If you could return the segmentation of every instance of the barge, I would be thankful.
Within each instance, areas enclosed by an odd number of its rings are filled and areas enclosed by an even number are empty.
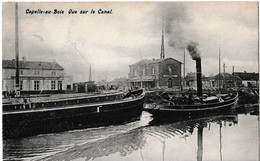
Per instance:
[[[44,101],[19,104],[3,104],[3,111],[2,115],[3,119],[3,139],[15,138],[40,134],[52,133],[65,131],[85,128],[103,126],[118,124],[133,121],[139,119],[140,116],[143,109],[144,98],[143,89],[125,94],[121,92],[109,94],[101,94],[83,97],[63,99],[50,101]]]

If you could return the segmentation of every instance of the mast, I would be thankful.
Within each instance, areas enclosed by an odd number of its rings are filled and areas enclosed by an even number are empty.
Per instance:
[[[89,81],[92,81],[92,76],[91,67],[90,65],[89,76]]]
[[[221,65],[220,52],[220,46],[219,48],[219,71],[218,80],[219,92],[220,94],[220,75],[221,69]]]
[[[17,91],[21,90],[19,88],[19,82],[20,84],[19,79],[19,37],[18,22],[18,4],[16,1],[15,6],[15,61],[16,65],[15,63],[16,72],[15,91],[18,95],[19,97],[20,93]]]
[[[185,85],[185,48],[184,50],[184,55],[183,68],[183,88]]]
[[[226,88],[225,70],[226,66],[225,63],[223,63],[223,88]],[[223,61],[224,62],[224,61]]]
[[[161,54],[160,59],[164,59],[165,58],[164,49],[164,25],[162,20],[162,39],[161,50]]]

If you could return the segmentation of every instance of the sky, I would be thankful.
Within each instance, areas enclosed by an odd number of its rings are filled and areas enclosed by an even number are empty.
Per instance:
[[[66,75],[73,76],[73,81],[85,81],[89,80],[89,71],[91,65],[92,73],[92,80],[98,81],[106,79],[111,80],[122,77],[128,77],[129,69],[129,65],[133,64],[143,59],[160,58],[162,31],[162,25],[165,33],[165,58],[171,57],[181,62],[184,62],[184,51],[186,56],[185,67],[185,72],[195,72],[195,61],[191,59],[185,47],[191,42],[195,42],[202,61],[202,74],[206,76],[218,74],[219,66],[219,51],[221,54],[221,66],[225,63],[226,67],[225,71],[231,73],[233,65],[236,72],[258,72],[258,62],[259,58],[258,47],[258,2],[159,2],[130,2],[126,3],[114,2],[98,2],[86,3],[82,2],[74,3],[29,2],[18,4],[19,34],[19,47],[20,59],[25,56],[27,61],[44,61],[51,62],[55,61],[62,66],[65,70]],[[15,59],[15,4],[6,2],[2,4],[2,59]],[[49,10],[54,11],[54,9],[63,10],[64,14],[34,14],[26,13],[27,11],[38,10],[44,11]],[[99,9],[106,11],[112,11],[112,14],[98,14]],[[70,9],[77,11],[77,14],[68,14]],[[79,14],[80,10],[88,11],[88,14]],[[93,14],[89,13],[92,9],[96,12]]]

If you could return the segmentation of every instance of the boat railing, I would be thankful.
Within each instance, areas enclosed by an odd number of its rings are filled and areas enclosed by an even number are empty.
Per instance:
[[[80,98],[76,98],[72,99],[72,98],[67,99],[49,100],[37,102],[33,102],[29,100],[25,99],[24,99],[23,103],[9,104],[7,104],[3,105],[3,111],[18,110],[28,109],[41,108],[55,107],[68,106],[80,104],[87,104],[101,102],[106,102],[117,101],[122,100],[124,96],[123,93],[119,93],[117,94],[104,95],[98,96],[100,95],[95,96],[85,97]]]
[[[179,103],[177,104],[171,104],[170,102],[165,102],[167,101],[164,102],[165,106],[163,107],[168,108],[172,108],[172,105],[175,106],[173,107],[179,109],[188,108],[192,108],[196,109],[197,108],[201,108],[206,107],[204,108],[211,107],[215,107],[227,104],[234,102],[235,99],[238,99],[238,94],[230,96],[228,99],[225,99],[221,100],[217,99],[217,101],[213,102],[197,102],[196,104],[196,102],[188,104],[187,103],[179,104]]]

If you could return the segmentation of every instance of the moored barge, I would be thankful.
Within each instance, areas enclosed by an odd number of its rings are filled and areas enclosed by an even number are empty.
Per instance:
[[[143,109],[144,97],[141,90],[129,93],[125,95],[121,92],[109,94],[101,94],[83,97],[62,99],[58,100],[34,102],[18,104],[3,104],[3,137],[4,139],[35,135],[40,134],[60,132],[70,130],[110,125],[133,121],[139,118]]]

